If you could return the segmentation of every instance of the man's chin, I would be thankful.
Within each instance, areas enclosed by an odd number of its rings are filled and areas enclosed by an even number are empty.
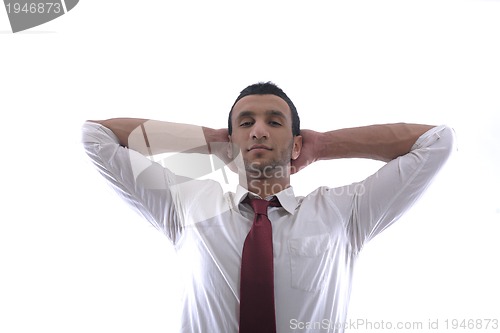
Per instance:
[[[248,171],[257,170],[261,170],[265,168],[271,168],[274,166],[273,165],[272,161],[267,161],[263,159],[255,159],[251,161],[245,160],[245,169]]]
[[[282,176],[289,174],[289,165],[285,164],[281,164],[276,161],[262,160],[254,160],[250,162],[245,160],[245,169],[247,174],[251,177],[262,178],[262,177],[267,178],[271,177]]]

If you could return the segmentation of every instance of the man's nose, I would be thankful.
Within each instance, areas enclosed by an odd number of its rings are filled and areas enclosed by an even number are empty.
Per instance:
[[[264,122],[258,121],[257,121],[252,128],[252,130],[250,134],[252,139],[257,139],[257,140],[270,138],[269,137],[269,133],[266,126],[265,126]]]

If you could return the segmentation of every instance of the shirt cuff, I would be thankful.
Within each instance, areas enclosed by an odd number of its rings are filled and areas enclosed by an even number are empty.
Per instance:
[[[118,137],[108,128],[96,122],[86,121],[82,127],[82,140],[81,138],[82,143],[96,143],[111,142],[119,144]]]
[[[429,147],[439,140],[442,136],[447,135],[452,135],[452,129],[445,125],[442,125],[431,128],[419,137],[413,146],[412,145],[411,151],[425,147]]]

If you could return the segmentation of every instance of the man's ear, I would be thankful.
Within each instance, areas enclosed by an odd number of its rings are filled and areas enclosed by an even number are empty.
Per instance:
[[[292,160],[296,160],[300,155],[302,147],[302,136],[298,135],[293,137],[293,145],[292,152],[291,156]]]

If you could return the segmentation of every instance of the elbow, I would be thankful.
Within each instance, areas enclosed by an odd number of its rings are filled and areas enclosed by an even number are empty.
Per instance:
[[[456,134],[453,128],[447,126],[443,126],[443,128],[441,132],[439,132],[440,140],[442,140],[441,144],[443,157],[445,160],[449,158],[452,154],[453,152],[457,150],[456,143]]]

